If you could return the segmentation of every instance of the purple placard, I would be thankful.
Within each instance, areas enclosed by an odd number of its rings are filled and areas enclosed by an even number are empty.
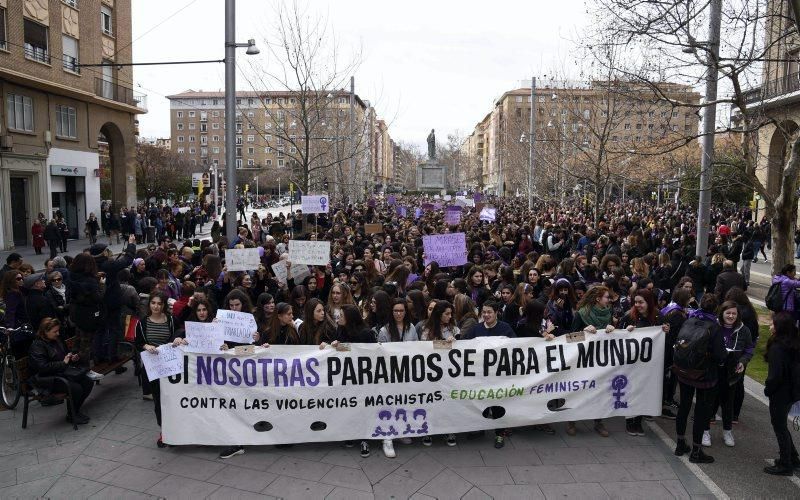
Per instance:
[[[370,198],[367,203],[367,206],[372,208],[376,207],[376,201],[374,198]]]
[[[415,210],[415,219],[419,219],[422,215],[423,211],[421,210],[423,209],[417,208]]]
[[[442,203],[438,202],[437,202],[433,204],[433,209],[436,210],[441,210],[442,208]]]
[[[397,215],[401,217],[407,217],[407,208],[403,206],[398,206],[397,209]]]
[[[461,207],[455,205],[451,205],[446,207],[446,210],[449,211],[461,212]]]
[[[447,210],[445,213],[444,220],[447,225],[451,226],[455,226],[459,224],[461,219],[461,212],[459,211]]]
[[[396,205],[396,200],[395,196],[392,195],[387,198],[387,203],[389,206],[393,206]]]
[[[179,211],[178,207],[173,207],[172,210],[173,215],[176,215]]]
[[[424,264],[427,265],[432,261],[436,261],[440,267],[448,267],[459,266],[467,263],[467,253],[465,233],[450,233],[452,234],[429,235],[423,236]]]
[[[480,193],[475,193],[473,197],[473,200],[477,203],[481,201],[482,199],[482,194]]]

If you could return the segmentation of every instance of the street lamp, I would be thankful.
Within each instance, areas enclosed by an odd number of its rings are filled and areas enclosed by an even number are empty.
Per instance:
[[[236,175],[235,152],[235,101],[236,97],[235,62],[235,48],[247,47],[246,55],[256,55],[260,53],[253,38],[244,43],[235,43],[235,0],[225,0],[225,112],[226,176],[228,187],[226,191],[226,212],[225,219],[226,235],[229,242],[234,240],[237,234],[236,205]]]

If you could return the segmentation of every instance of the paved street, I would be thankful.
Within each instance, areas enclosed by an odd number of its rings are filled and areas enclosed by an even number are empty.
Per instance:
[[[488,432],[483,439],[468,440],[460,435],[458,447],[447,447],[440,438],[429,449],[417,442],[410,446],[396,444],[397,459],[386,459],[375,441],[371,458],[361,459],[357,448],[346,448],[340,443],[300,445],[280,450],[270,446],[249,448],[245,454],[225,461],[217,459],[218,448],[189,446],[158,449],[155,444],[158,433],[151,402],[141,400],[140,390],[130,372],[105,378],[95,389],[85,407],[93,421],[75,431],[63,420],[64,406],[42,408],[34,403],[28,429],[21,430],[21,410],[0,412],[0,498],[27,497],[70,498],[334,498],[349,499],[372,498],[643,498],[706,498],[712,493],[652,431],[645,438],[633,438],[625,434],[622,418],[608,421],[611,438],[600,438],[588,426],[579,424],[579,436],[568,437],[560,423],[555,436],[517,428],[504,449],[495,450]]]

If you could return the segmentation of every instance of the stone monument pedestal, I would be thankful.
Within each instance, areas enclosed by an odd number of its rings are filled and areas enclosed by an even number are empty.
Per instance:
[[[424,163],[418,165],[416,171],[416,182],[417,190],[422,191],[434,191],[439,192],[446,188],[446,166],[438,164],[436,159],[429,159]]]

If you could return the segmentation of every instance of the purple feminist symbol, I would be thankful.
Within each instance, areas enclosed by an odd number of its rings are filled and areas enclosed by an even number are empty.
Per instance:
[[[322,196],[324,197],[320,197],[319,202],[322,209],[324,211],[326,210],[326,206],[328,201],[326,197]]]
[[[628,380],[626,376],[622,375],[618,375],[613,378],[611,383],[612,395],[614,398],[614,409],[619,409],[629,407],[627,401],[622,401],[622,397],[626,394],[622,391],[628,384]]]

